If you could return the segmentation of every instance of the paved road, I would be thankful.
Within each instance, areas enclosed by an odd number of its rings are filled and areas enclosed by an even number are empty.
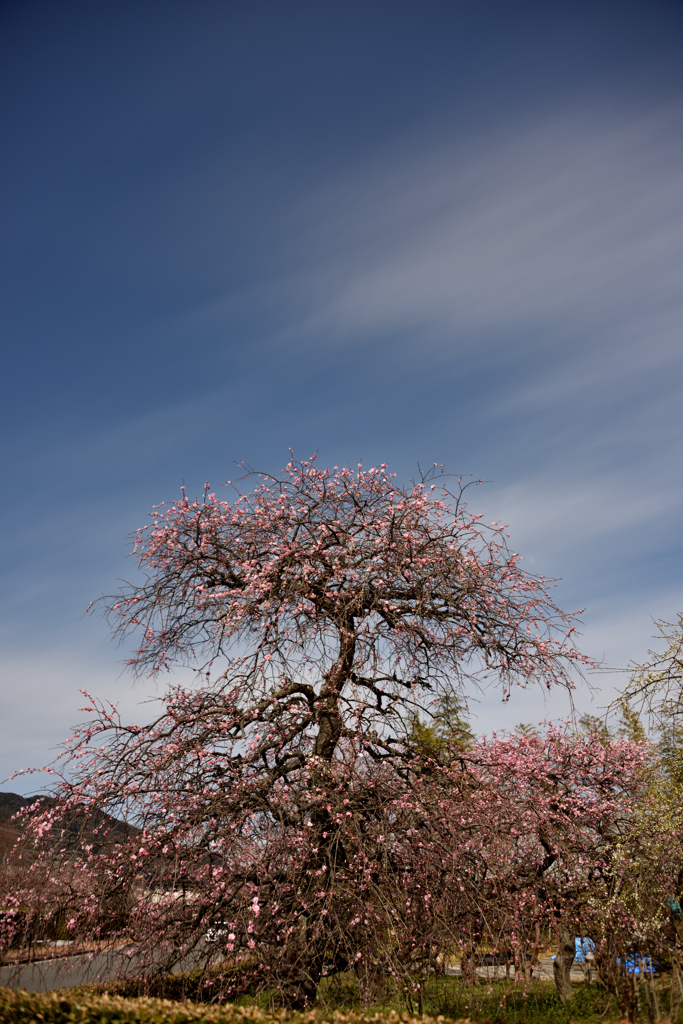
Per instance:
[[[12,965],[0,968],[0,986],[16,989],[24,989],[30,992],[42,992],[58,988],[69,988],[85,983],[106,980],[115,976],[124,977],[131,972],[132,958],[122,953],[116,954],[96,954],[91,962],[83,962],[80,957],[66,957],[58,959],[40,961],[28,964]]]
[[[123,952],[95,954],[92,961],[84,963],[80,957],[68,957],[0,968],[0,986],[32,992],[43,992],[60,988],[68,988],[87,983],[134,976],[140,973],[137,955]],[[533,972],[533,978],[553,981],[553,962],[551,958],[543,958]],[[576,982],[587,980],[596,978],[596,972],[587,965],[574,964],[571,971],[571,980]],[[505,966],[477,967],[476,972],[479,977],[487,979],[503,979],[507,976]],[[446,975],[461,976],[460,964],[456,963],[446,968]],[[175,967],[176,971],[192,969],[193,964],[189,961]],[[514,977],[514,968],[510,968],[510,977]]]
[[[94,954],[92,961],[84,962],[82,958],[74,956],[4,967],[0,968],[0,986],[16,990],[23,989],[29,992],[43,992],[60,988],[71,988],[82,984],[109,980],[116,978],[135,977],[141,973],[138,956],[134,953],[118,952]],[[197,966],[197,958],[188,958],[174,968],[174,973],[191,969]]]

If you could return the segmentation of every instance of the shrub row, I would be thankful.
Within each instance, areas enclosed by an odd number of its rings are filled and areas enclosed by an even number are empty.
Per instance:
[[[444,1017],[433,1018],[425,1016],[418,1018],[392,1011],[385,1014],[368,1015],[314,1010],[300,1013],[281,1010],[265,1011],[252,1006],[238,1007],[231,1005],[212,1006],[187,1002],[180,1003],[146,997],[131,999],[102,994],[70,994],[62,992],[35,994],[0,988],[0,1024],[132,1024],[251,1024],[442,1024]]]
[[[254,994],[254,984],[253,969],[248,967],[223,966],[168,974],[161,974],[147,979],[138,977],[114,979],[78,987],[78,992],[96,996],[103,994],[129,999],[144,997],[164,1000],[187,1001],[202,1003],[214,1002],[216,993],[216,983],[224,983],[228,981],[231,993],[231,999],[241,996]]]

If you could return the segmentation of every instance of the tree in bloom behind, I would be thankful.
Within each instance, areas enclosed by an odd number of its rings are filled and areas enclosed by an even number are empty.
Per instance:
[[[134,544],[144,581],[107,603],[115,633],[142,635],[130,665],[137,671],[155,673],[181,662],[197,668],[199,686],[169,689],[158,719],[145,727],[124,725],[113,708],[92,704],[92,719],[68,742],[56,804],[34,821],[32,878],[50,877],[49,891],[72,935],[110,941],[125,934],[138,945],[140,966],[156,973],[183,961],[241,960],[294,1006],[312,1000],[322,975],[344,970],[403,972],[449,946],[459,929],[481,930],[472,917],[473,894],[483,881],[484,793],[499,807],[503,795],[482,782],[474,753],[460,758],[458,770],[440,764],[412,743],[408,723],[440,693],[495,680],[507,697],[513,685],[571,685],[572,669],[584,661],[572,643],[572,620],[553,604],[544,580],[525,574],[505,542],[504,528],[468,513],[461,490],[450,496],[436,468],[409,488],[399,488],[385,468],[320,470],[314,461],[290,463],[282,481],[263,475],[253,490],[225,503],[212,493],[157,508]],[[107,837],[108,812],[136,826],[126,839]],[[30,884],[20,898],[29,906]]]

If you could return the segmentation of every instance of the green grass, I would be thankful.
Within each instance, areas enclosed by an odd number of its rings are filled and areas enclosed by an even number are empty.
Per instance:
[[[443,1016],[455,1020],[468,1019],[486,1024],[592,1024],[621,1018],[610,996],[600,987],[583,983],[574,986],[575,993],[572,1003],[562,1005],[552,982],[533,981],[528,985],[506,981],[484,981],[471,985],[456,977],[423,977],[415,980],[421,984],[421,1001],[417,991],[404,993],[397,985],[386,984],[373,998],[364,1002],[357,982],[349,975],[331,979],[325,979],[319,990],[318,1004],[332,1010],[365,1012],[369,1014],[391,1010],[427,1015],[431,1017]]]
[[[391,1019],[395,1024],[410,1017],[472,1022],[476,1024],[613,1024],[624,1019],[614,1000],[599,983],[574,983],[574,996],[570,1004],[562,1005],[551,980],[494,980],[477,979],[474,983],[458,977],[415,974],[405,987],[398,979],[379,978],[371,985],[361,986],[355,974],[350,972],[322,980],[315,1005],[309,1012],[310,1022],[337,1021],[366,1021],[374,1017],[379,1024]],[[253,1019],[269,1024],[274,1020],[295,1024],[295,1017],[278,1010],[281,1003],[275,990],[258,991],[258,980],[253,977],[253,965],[215,968],[215,987],[209,974],[197,971],[160,977],[147,982],[131,979],[88,985],[53,994],[69,1003],[83,998],[89,1007],[106,993],[111,999],[142,1003],[160,999],[170,1001],[167,1005],[192,1007],[192,1014],[201,1013],[202,1005],[210,1016],[222,1006],[230,1021]],[[668,974],[636,985],[636,1017],[639,1024],[652,1024],[656,1020],[683,1024],[683,988],[678,989]],[[216,996],[227,979],[238,996],[221,1002]]]
[[[0,989],[0,1024],[167,1024],[412,1024],[405,1008],[401,1013],[385,1005],[365,1008],[363,1013],[347,1004],[355,1000],[352,983],[345,994],[344,984],[335,987],[336,997],[344,1002],[344,1008],[334,1008],[329,1001],[302,1013],[259,1007],[256,1001],[240,1006],[234,1003],[208,1005],[196,1002],[161,1000],[149,997],[127,998],[90,991],[67,990],[44,994],[31,994]],[[428,998],[459,1015],[466,1009],[470,1015],[461,1024],[473,1021],[502,1022],[551,1022],[556,1020],[574,1024],[596,1020],[596,1008],[585,988],[578,991],[571,1007],[560,1007],[548,985],[532,985],[525,994],[509,988],[497,993],[485,991],[483,999],[474,1000],[473,989],[467,994],[462,986],[447,978],[447,984],[436,986]],[[444,1017],[425,1013],[414,1024],[444,1024]],[[331,988],[320,997],[333,995]]]
[[[552,982],[532,981],[526,988],[522,982],[481,980],[473,986],[456,977],[422,976],[414,979],[414,989],[407,992],[393,978],[379,982],[372,991],[363,993],[355,976],[349,973],[322,980],[314,1009],[323,1015],[342,1014],[384,1015],[390,1012],[435,1018],[441,1016],[454,1020],[468,1019],[483,1024],[602,1024],[622,1018],[610,996],[599,985],[576,984],[574,998],[570,1004],[562,1005]],[[211,1002],[214,990],[205,986],[206,976],[199,971],[159,979],[145,987],[135,980],[90,985],[62,992],[63,996],[95,995],[105,991],[114,996],[127,999],[146,996],[178,1001]],[[244,994],[230,1002],[236,1008],[253,1008],[266,1014],[277,1002],[276,993],[266,990],[256,994]]]

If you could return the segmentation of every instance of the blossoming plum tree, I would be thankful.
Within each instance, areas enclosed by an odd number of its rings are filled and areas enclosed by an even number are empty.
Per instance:
[[[662,865],[642,855],[652,837],[652,821],[646,825],[638,811],[651,803],[651,785],[656,758],[652,747],[644,742],[550,726],[543,732],[481,741],[474,751],[478,788],[470,806],[481,805],[481,815],[489,820],[480,859],[487,865],[485,890],[480,892],[481,924],[489,948],[506,947],[519,966],[537,961],[540,940],[554,933],[557,952],[554,963],[555,984],[563,1002],[572,997],[570,970],[575,954],[575,935],[592,936],[603,971],[619,953],[622,959],[639,927],[633,912],[629,913],[621,896],[643,875],[648,876],[645,885],[653,889],[663,881]],[[675,835],[669,830],[668,840],[675,845]],[[612,971],[608,982],[621,980]],[[660,825],[658,839],[662,841],[665,830]]]
[[[404,488],[385,467],[329,470],[292,458],[282,479],[261,475],[231,502],[210,493],[157,508],[134,542],[143,580],[105,603],[115,635],[142,637],[129,663],[134,671],[158,673],[183,662],[197,669],[199,686],[169,688],[158,717],[146,726],[124,724],[111,706],[90,702],[90,719],[67,744],[55,803],[32,820],[36,878],[51,858],[51,894],[62,871],[61,905],[70,935],[108,943],[124,936],[137,945],[139,968],[149,974],[167,971],[179,963],[225,964],[242,963],[293,1007],[311,1002],[322,976],[355,966],[359,974],[402,973],[445,950],[457,920],[464,922],[479,869],[468,872],[463,803],[479,792],[499,807],[501,797],[477,777],[475,753],[460,751],[459,772],[429,756],[411,738],[410,722],[439,695],[494,681],[508,697],[513,685],[571,685],[572,671],[586,660],[574,648],[572,618],[559,610],[549,596],[547,581],[524,572],[506,544],[504,527],[469,513],[460,485],[452,495],[438,466]],[[105,813],[125,819],[138,830],[108,840]],[[88,822],[90,842],[74,840],[76,829],[63,827],[77,813]],[[479,810],[478,842],[483,841],[486,814]],[[30,883],[15,900],[31,901]]]

